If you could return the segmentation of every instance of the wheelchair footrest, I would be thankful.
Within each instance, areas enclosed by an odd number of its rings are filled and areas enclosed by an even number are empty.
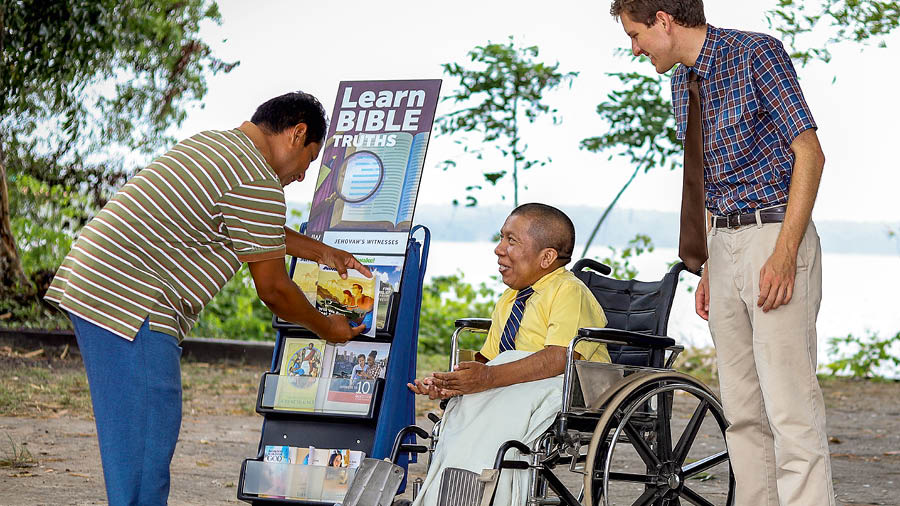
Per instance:
[[[492,499],[498,480],[500,471],[496,469],[486,469],[480,474],[460,468],[446,468],[442,475],[438,496],[437,506],[480,506],[489,504]]]
[[[387,506],[391,505],[404,476],[403,468],[385,460],[367,458],[362,461],[342,503],[343,506]]]

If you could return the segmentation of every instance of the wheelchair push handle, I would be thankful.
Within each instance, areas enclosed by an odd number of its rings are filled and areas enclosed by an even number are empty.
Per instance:
[[[531,449],[520,441],[511,440],[502,444],[499,449],[495,458],[494,469],[528,469],[528,464],[529,463],[517,460],[504,460],[506,453],[511,449],[516,449],[523,455],[531,455]]]
[[[582,258],[575,263],[571,270],[573,272],[579,272],[585,270],[585,268],[589,268],[603,275],[608,276],[613,270],[605,264],[589,258]]]
[[[407,444],[402,443],[410,433],[427,440],[430,436],[428,432],[420,427],[411,425],[404,428],[397,434],[391,451],[390,458],[391,462],[396,464],[401,453],[426,453],[429,449],[423,445]]]

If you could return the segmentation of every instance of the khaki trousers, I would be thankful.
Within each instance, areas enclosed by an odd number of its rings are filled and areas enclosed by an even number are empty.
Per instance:
[[[719,228],[710,231],[708,236],[710,293],[709,324],[716,349],[722,399],[726,416],[731,424],[725,435],[736,481],[735,500],[736,506],[826,506],[835,504],[825,424],[824,400],[816,377],[816,321],[821,299],[821,247],[815,227],[811,221],[799,248],[793,296],[789,303],[767,313],[757,306],[760,270],[773,251],[781,227],[780,223],[744,226],[736,229]]]

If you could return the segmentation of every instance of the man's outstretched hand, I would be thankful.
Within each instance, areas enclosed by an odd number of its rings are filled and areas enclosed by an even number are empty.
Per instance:
[[[408,388],[416,394],[427,396],[432,400],[449,398],[451,395],[442,396],[440,391],[434,384],[434,377],[428,377],[421,379],[415,379],[413,383],[407,383]]]
[[[492,388],[492,367],[475,361],[462,362],[454,367],[454,371],[450,372],[442,373],[437,372],[433,373],[433,384],[440,390],[442,397],[449,396],[453,396],[476,393]]]
[[[435,372],[430,376],[407,384],[408,388],[415,393],[421,395],[426,395],[431,399],[445,399],[456,396],[480,392],[492,388],[492,367],[478,362],[462,362],[455,366],[453,372]]]
[[[370,270],[359,262],[353,255],[345,251],[336,248],[328,247],[319,259],[319,263],[323,264],[336,270],[342,279],[347,279],[347,269],[355,269],[367,277],[372,277]]]

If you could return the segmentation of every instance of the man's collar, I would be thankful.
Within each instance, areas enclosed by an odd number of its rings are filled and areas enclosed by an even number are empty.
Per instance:
[[[708,23],[706,37],[693,67],[687,67],[688,72],[692,71],[697,73],[701,79],[707,79],[712,72],[715,61],[716,49],[720,36],[720,30],[709,24]]]
[[[550,272],[541,277],[538,281],[531,285],[535,292],[540,292],[542,288],[548,284],[552,278],[566,271],[565,267],[562,266]]]

